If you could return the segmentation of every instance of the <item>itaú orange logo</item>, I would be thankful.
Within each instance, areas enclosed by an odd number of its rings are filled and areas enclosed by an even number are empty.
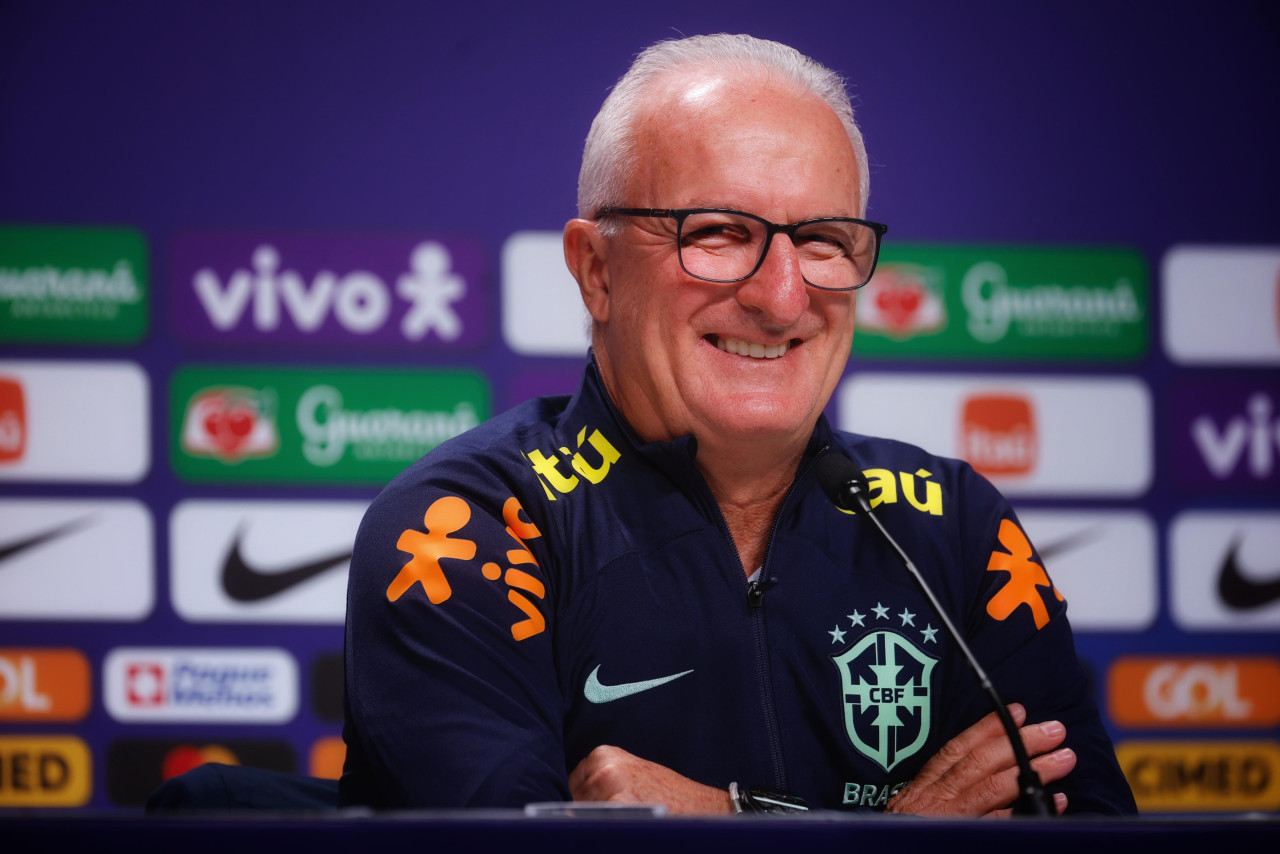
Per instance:
[[[25,450],[27,430],[25,403],[22,385],[16,380],[0,376],[0,463],[15,461],[21,458]]]
[[[1038,454],[1037,432],[1034,414],[1030,401],[1019,395],[997,394],[982,394],[968,397],[963,403],[960,430],[960,455],[983,474],[994,476],[1015,476],[1029,474],[1036,466]]]
[[[1280,660],[1272,657],[1129,657],[1118,659],[1109,671],[1108,682],[1109,713],[1117,724],[1130,727],[1222,728],[1227,727],[1269,728],[1280,724]]]

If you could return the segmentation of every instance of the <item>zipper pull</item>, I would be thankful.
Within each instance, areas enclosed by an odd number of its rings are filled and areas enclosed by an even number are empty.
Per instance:
[[[747,599],[749,605],[753,610],[762,607],[765,588],[759,581],[753,581],[749,583]]]

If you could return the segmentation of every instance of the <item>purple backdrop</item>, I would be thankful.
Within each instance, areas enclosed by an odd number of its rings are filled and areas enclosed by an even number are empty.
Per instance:
[[[1168,574],[1163,535],[1173,515],[1189,507],[1277,508],[1276,480],[1219,479],[1181,462],[1193,453],[1188,424],[1208,413],[1219,441],[1257,388],[1280,404],[1274,368],[1176,368],[1160,347],[1157,272],[1162,253],[1177,243],[1280,244],[1280,165],[1275,100],[1280,88],[1280,26],[1269,2],[1169,3],[831,3],[819,8],[748,2],[710,8],[678,3],[554,4],[379,2],[368,7],[316,2],[15,2],[0,4],[0,224],[132,226],[144,234],[151,251],[151,331],[136,348],[1,345],[3,358],[136,360],[151,376],[153,464],[143,482],[132,486],[3,483],[6,497],[138,497],[156,520],[156,609],[145,622],[108,625],[21,621],[0,622],[0,646],[77,646],[89,657],[96,699],[87,719],[75,725],[3,725],[3,733],[76,733],[94,749],[93,807],[109,807],[109,746],[141,735],[190,740],[285,739],[306,771],[309,746],[339,728],[307,699],[320,680],[312,665],[342,647],[337,626],[187,624],[170,606],[168,517],[178,501],[194,497],[369,499],[371,489],[184,486],[167,463],[168,380],[178,366],[192,362],[477,367],[492,380],[497,412],[530,394],[570,388],[580,359],[517,357],[501,338],[498,273],[503,242],[516,230],[558,230],[573,213],[578,160],[590,117],[637,50],[655,40],[680,34],[737,30],[790,43],[849,77],[873,165],[869,217],[890,224],[889,240],[946,243],[1129,246],[1141,251],[1153,273],[1152,344],[1141,363],[1088,370],[1137,373],[1153,391],[1156,421],[1154,486],[1139,503],[1161,530],[1161,579]],[[145,726],[114,721],[100,703],[102,662],[119,646],[287,646],[300,661],[302,710],[289,726]],[[318,312],[314,334],[283,317],[283,337],[261,342],[244,305],[222,292],[231,336],[216,335],[190,283],[200,269],[211,268],[221,289],[264,242],[305,282],[292,298]],[[1099,677],[1116,656],[1144,652],[1275,653],[1275,633],[1181,632],[1172,624],[1163,580],[1160,617],[1146,633],[1082,633],[1078,646]],[[466,296],[444,298],[459,323],[453,340],[430,323],[408,347],[398,329],[412,307],[394,289],[423,240],[446,248]],[[375,341],[351,331],[313,288],[321,270],[374,273],[391,303]],[[961,371],[973,365],[879,363],[877,371]],[[1071,507],[1106,510],[1117,502],[1073,501]]]

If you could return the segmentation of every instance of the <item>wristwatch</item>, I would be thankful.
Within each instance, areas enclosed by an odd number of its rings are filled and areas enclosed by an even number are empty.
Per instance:
[[[809,807],[804,799],[796,795],[756,786],[740,787],[735,781],[729,784],[729,794],[735,814],[794,814],[808,811]]]

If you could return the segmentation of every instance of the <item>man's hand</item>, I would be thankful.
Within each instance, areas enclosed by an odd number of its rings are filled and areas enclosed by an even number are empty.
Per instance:
[[[885,813],[904,813],[938,816],[1008,817],[1018,794],[1017,769],[1012,748],[996,713],[992,712],[951,740],[923,766],[907,787],[899,791],[887,804]],[[1053,750],[1065,740],[1065,727],[1056,720],[1023,727],[1027,711],[1019,704],[1009,704],[1008,709],[1020,733],[1034,769],[1045,784],[1062,778],[1074,768],[1077,756],[1068,748]],[[1054,806],[1059,814],[1064,810],[1067,802],[1066,795],[1054,795]]]
[[[670,814],[699,815],[732,813],[732,806],[726,791],[703,785],[681,775],[664,766],[640,758],[620,748],[604,745],[596,748],[578,764],[569,777],[570,792],[575,801],[664,804]]]

